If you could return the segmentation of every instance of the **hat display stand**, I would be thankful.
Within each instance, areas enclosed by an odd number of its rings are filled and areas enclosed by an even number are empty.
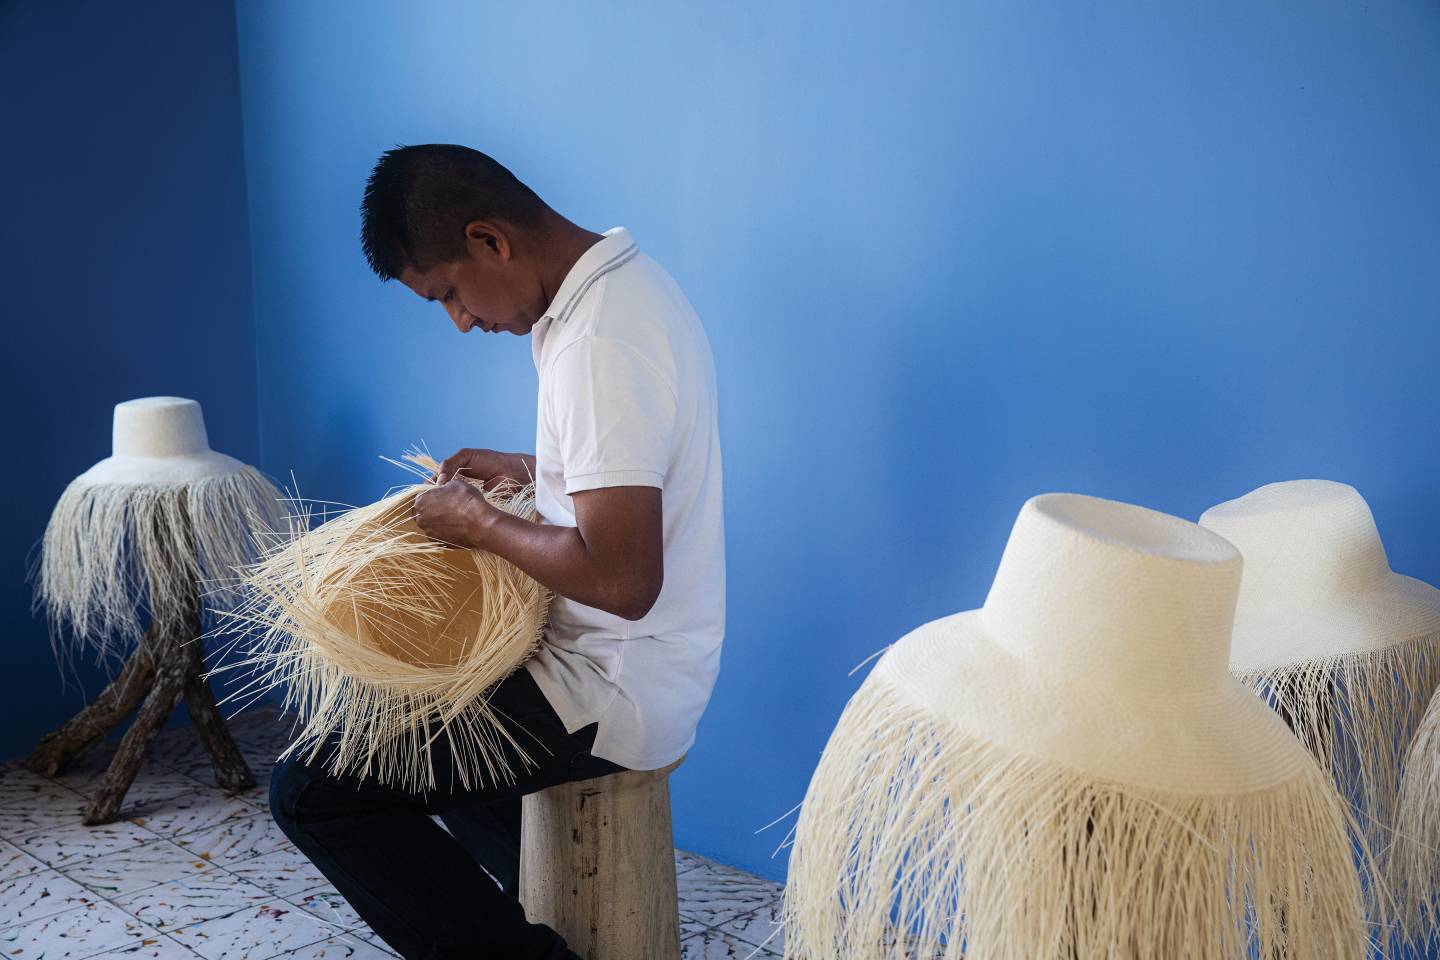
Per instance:
[[[400,464],[425,482],[407,485],[376,502],[346,510],[276,548],[244,571],[245,601],[224,614],[222,629],[237,633],[230,647],[244,649],[225,669],[249,669],[254,675],[241,694],[281,688],[286,708],[299,714],[299,732],[281,756],[300,755],[339,774],[367,777],[415,791],[438,788],[429,750],[442,733],[449,741],[453,770],[463,784],[512,782],[513,774],[505,758],[511,750],[526,762],[530,756],[488,705],[488,692],[539,649],[549,603],[549,591],[516,566],[491,553],[457,547],[426,536],[413,521],[414,499],[428,489],[440,463],[420,452],[410,452]],[[536,520],[534,486],[508,482],[489,485],[470,479],[493,506],[526,520]],[[302,503],[305,527],[311,509]]]
[[[1021,508],[984,607],[927,623],[889,647],[844,710],[811,780],[794,833],[783,912],[788,958],[941,956],[1023,960],[1101,957],[1232,958],[1248,957],[1361,958],[1368,946],[1361,886],[1352,857],[1349,814],[1324,772],[1272,711],[1226,671],[1242,563],[1236,548],[1193,523],[1143,508],[1069,493],[1033,497]]]
[[[197,734],[215,765],[218,785],[230,791],[250,788],[256,782],[223,721],[204,673],[203,618],[205,606],[225,602],[234,595],[227,585],[239,567],[259,553],[260,539],[280,525],[279,492],[255,469],[209,449],[200,404],[184,398],[152,397],[117,404],[114,414],[113,453],[69,484],[46,525],[34,602],[48,614],[57,656],[62,660],[90,646],[102,662],[125,657],[109,684],[64,725],[43,737],[25,762],[34,772],[54,776],[135,713],[83,817],[89,826],[114,820],[153,740],[183,698]]]
[[[1351,803],[1370,848],[1384,864],[1399,853],[1403,838],[1394,832],[1406,754],[1440,680],[1440,589],[1392,571],[1369,505],[1353,486],[1328,480],[1310,479],[1271,483],[1205,511],[1198,522],[1236,545],[1245,560],[1231,650],[1230,671],[1271,705],[1329,773],[1342,796]],[[1413,935],[1419,928],[1408,922],[1404,928]]]

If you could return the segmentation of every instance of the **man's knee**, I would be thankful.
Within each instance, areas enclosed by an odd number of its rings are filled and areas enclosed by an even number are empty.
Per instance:
[[[292,835],[299,827],[301,818],[299,802],[302,794],[311,786],[315,779],[314,771],[293,756],[275,762],[270,781],[268,796],[269,807],[273,817],[287,835]]]

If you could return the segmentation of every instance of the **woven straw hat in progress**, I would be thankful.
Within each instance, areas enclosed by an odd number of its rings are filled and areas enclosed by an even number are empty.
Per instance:
[[[209,448],[202,410],[196,401],[175,397],[150,397],[116,404],[113,422],[113,455],[95,464],[67,486],[53,512],[43,538],[34,605],[46,610],[58,653],[65,653],[58,640],[67,625],[75,644],[92,646],[100,659],[124,653],[145,632],[141,617],[147,607],[152,624],[172,636],[187,621],[197,584],[215,606],[235,602],[235,574],[269,545],[266,537],[283,523],[279,491],[255,469]]]
[[[785,901],[787,958],[934,956],[1069,960],[1076,957],[1240,958],[1257,946],[1260,956],[1360,958],[1367,951],[1362,892],[1350,849],[1348,813],[1325,774],[1269,708],[1227,673],[1230,633],[1243,564],[1233,545],[1192,523],[1144,508],[1072,493],[1031,498],[1021,509],[984,606],[922,626],[889,648],[843,712],[810,783],[795,830]]]
[[[540,642],[550,595],[537,581],[497,555],[447,545],[423,535],[412,518],[413,500],[429,483],[411,484],[371,505],[351,509],[290,540],[246,571],[247,601],[226,617],[250,644],[242,663],[258,672],[245,693],[283,687],[287,706],[299,712],[299,733],[281,757],[297,753],[325,763],[333,773],[368,776],[414,790],[438,788],[430,761],[430,743],[443,731],[454,754],[454,769],[466,787],[484,777],[490,783],[511,782],[513,775],[500,750],[510,742],[526,761],[530,757],[498,721],[486,698],[490,689],[529,658]],[[485,492],[488,502],[516,516],[535,520],[534,486],[508,483]],[[440,464],[414,452],[405,457],[427,481]]]
[[[1314,479],[1273,483],[1207,510],[1198,522],[1236,544],[1245,560],[1230,659],[1231,671],[1273,706],[1332,776],[1342,794],[1353,803],[1370,848],[1383,858],[1398,851],[1393,833],[1404,758],[1440,678],[1440,590],[1392,571],[1369,506],[1355,488],[1342,483]]]

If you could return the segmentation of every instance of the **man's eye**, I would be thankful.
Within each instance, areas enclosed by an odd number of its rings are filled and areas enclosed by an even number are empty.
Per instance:
[[[452,298],[454,290],[449,290],[445,295],[444,300],[448,301]]]

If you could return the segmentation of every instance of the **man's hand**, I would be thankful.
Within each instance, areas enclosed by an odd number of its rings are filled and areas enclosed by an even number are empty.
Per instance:
[[[490,490],[507,479],[522,484],[530,483],[534,477],[535,461],[534,455],[503,453],[487,449],[463,448],[445,459],[431,481],[437,484],[445,484],[457,475],[467,476],[483,481],[485,489]]]
[[[483,527],[494,515],[503,513],[488,503],[481,492],[467,480],[457,476],[440,485],[423,491],[415,497],[412,514],[420,530],[429,537],[459,547],[470,549],[477,548],[483,537]]]

